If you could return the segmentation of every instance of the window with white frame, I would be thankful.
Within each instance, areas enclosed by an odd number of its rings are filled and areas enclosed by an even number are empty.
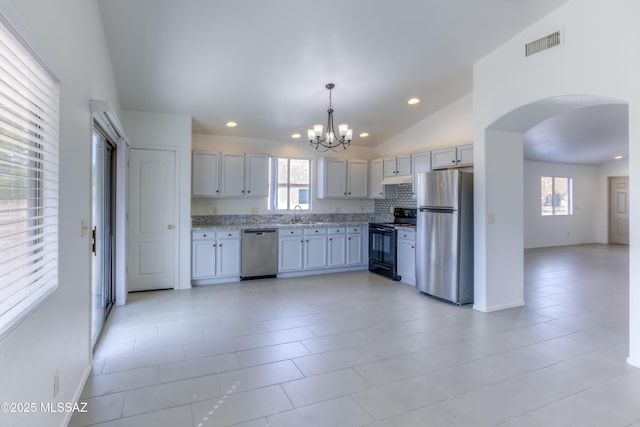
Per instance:
[[[573,186],[572,179],[567,177],[555,177],[541,176],[541,216],[573,215],[573,210],[572,208],[573,204],[572,200]]]
[[[58,287],[58,181],[59,83],[5,19],[0,16],[0,333],[5,332],[24,318],[50,295]]]
[[[275,157],[271,159],[270,188],[271,187],[269,205],[270,209],[276,211],[288,211],[293,210],[296,206],[300,206],[304,210],[310,210],[311,204],[311,188],[310,183],[311,159],[283,158]]]

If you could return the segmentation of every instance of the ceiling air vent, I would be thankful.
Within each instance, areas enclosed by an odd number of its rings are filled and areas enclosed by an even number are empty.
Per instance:
[[[556,46],[560,45],[560,31],[556,32],[531,42],[525,45],[525,56],[527,57],[540,52]]]

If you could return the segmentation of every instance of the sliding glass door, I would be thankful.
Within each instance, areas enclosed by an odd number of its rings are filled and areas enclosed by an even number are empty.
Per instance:
[[[116,159],[116,145],[96,126],[93,133],[92,191],[92,287],[91,291],[92,301],[92,345],[95,346],[108,314],[114,302],[115,290],[114,271],[115,267],[115,243]]]

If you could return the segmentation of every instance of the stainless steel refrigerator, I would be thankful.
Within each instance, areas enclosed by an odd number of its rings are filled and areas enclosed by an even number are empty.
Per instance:
[[[431,296],[458,304],[473,303],[473,173],[452,169],[447,170],[419,173],[416,190],[418,207],[416,241],[416,287],[422,292]]]

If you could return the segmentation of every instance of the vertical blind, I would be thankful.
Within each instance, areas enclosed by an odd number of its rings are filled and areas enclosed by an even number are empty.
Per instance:
[[[0,16],[0,334],[6,331],[25,317],[51,294],[58,286],[58,223],[59,83],[4,18]]]

